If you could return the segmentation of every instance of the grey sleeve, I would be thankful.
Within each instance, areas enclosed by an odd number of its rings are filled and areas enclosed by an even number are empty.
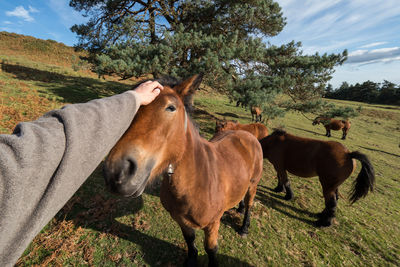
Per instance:
[[[136,94],[131,92],[126,92],[122,94],[81,104],[71,104],[61,109],[52,111],[35,121],[20,123],[15,129],[13,135],[0,135],[0,266],[13,266],[30,242],[67,202],[99,164],[127,129],[140,106]]]

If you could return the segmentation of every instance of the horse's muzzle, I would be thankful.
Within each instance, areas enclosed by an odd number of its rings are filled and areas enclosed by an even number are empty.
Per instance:
[[[109,188],[111,192],[128,197],[131,196],[135,197],[140,196],[143,192],[147,184],[148,179],[153,166],[154,166],[154,161],[150,160],[145,166],[145,168],[140,168],[135,159],[128,157],[115,162],[109,162],[107,159],[104,165],[103,172],[106,184]]]

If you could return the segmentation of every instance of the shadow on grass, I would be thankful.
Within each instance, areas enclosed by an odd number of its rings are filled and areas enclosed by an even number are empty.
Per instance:
[[[24,66],[10,64],[2,62],[1,65],[1,71],[15,75],[16,79],[27,81],[33,81],[38,82],[38,86],[46,89],[38,92],[46,93],[50,92],[58,96],[63,98],[65,103],[80,103],[106,96],[121,93],[132,88],[130,87],[132,86],[113,81],[105,81],[103,82],[98,79],[86,77],[71,76],[50,71],[42,70]]]
[[[303,129],[303,128],[294,127],[290,126],[287,126],[287,128],[297,129],[298,130],[306,132],[311,133],[314,135],[325,136],[325,134],[318,133],[313,131]]]
[[[381,150],[376,149],[362,146],[358,146],[361,148],[366,149],[372,151],[383,153],[391,156],[400,157],[400,155],[399,155],[392,153]]]
[[[222,113],[218,112],[215,114],[221,115],[219,116],[227,117],[240,118],[240,116],[236,114],[228,112]]]
[[[135,215],[140,216],[140,211],[145,204],[142,197],[134,198],[126,198],[113,195],[108,192],[104,184],[101,174],[101,165],[90,178],[85,183],[74,197],[77,201],[72,200],[57,216],[60,220],[64,219],[73,221],[75,225],[117,237],[128,241],[137,244],[142,252],[143,260],[150,266],[181,266],[186,258],[187,254],[187,250],[166,240],[145,234],[139,227],[135,229],[134,224],[131,225],[119,222],[117,219],[127,215]],[[246,263],[228,255],[218,254],[217,256],[221,266],[252,266]],[[146,192],[157,196],[159,192],[159,185],[158,183],[146,190]],[[198,256],[198,266],[207,266],[208,258],[206,255]],[[178,229],[178,224],[173,222]],[[149,219],[148,224],[153,223]],[[156,220],[159,218],[151,218]],[[184,239],[182,235],[182,243]],[[170,223],[171,221],[165,222]]]
[[[278,194],[273,191],[273,189],[262,185],[259,185],[257,189],[256,199],[260,201],[263,205],[268,206],[281,213],[291,218],[299,220],[312,226],[315,226],[315,222],[312,220],[306,219],[299,216],[294,215],[286,210],[291,210],[297,214],[302,214],[312,218],[316,218],[318,214],[309,211],[297,208],[291,205],[286,204],[285,202],[289,202],[285,200],[283,195]]]
[[[203,116],[210,119],[211,120],[217,120],[218,118],[214,115],[205,110],[198,107],[195,107],[195,110],[193,112],[193,117],[197,118],[198,117],[203,117]]]

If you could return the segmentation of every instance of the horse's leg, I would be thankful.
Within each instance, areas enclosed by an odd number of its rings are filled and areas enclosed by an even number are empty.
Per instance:
[[[339,196],[338,187],[335,192],[336,197],[336,201],[338,201],[339,200]]]
[[[280,173],[281,173],[278,168],[274,166],[274,167],[277,172],[278,183],[276,187],[272,190],[275,192],[280,193],[278,192],[283,192],[284,190],[284,189],[281,176]]]
[[[321,227],[326,227],[331,225],[332,223],[332,219],[335,217],[335,213],[337,204],[337,200],[336,198],[337,196],[336,191],[337,193],[337,188],[333,190],[331,189],[327,189],[323,188],[324,194],[325,204],[325,208],[319,217],[320,217],[318,221],[316,222],[316,226]]]
[[[327,137],[331,137],[331,131],[329,127],[327,127],[326,130],[327,133],[326,134]]]
[[[278,182],[277,186],[273,189],[273,191],[279,193],[279,192],[283,192],[284,190],[283,184],[282,184],[280,179],[278,174]]]
[[[342,140],[345,140],[346,139],[347,131],[347,129],[346,131],[344,127],[343,130]]]
[[[279,175],[281,179],[280,180],[286,192],[286,194],[284,198],[285,200],[289,200],[293,199],[293,192],[291,188],[290,183],[288,179],[286,170],[281,170]]]
[[[208,254],[209,262],[208,266],[218,266],[217,258],[216,256],[218,249],[218,232],[220,224],[220,219],[218,219],[218,220],[210,224],[204,229],[205,237],[204,244],[205,250]]]
[[[253,203],[257,188],[257,185],[255,184],[251,184],[245,196],[244,202],[245,204],[245,212],[244,216],[243,223],[239,231],[239,234],[243,237],[247,236],[248,232],[248,229],[250,225],[250,218],[251,212],[250,210],[253,204]]]
[[[195,230],[192,228],[188,227],[184,225],[180,225],[183,235],[188,247],[188,257],[185,262],[184,266],[197,266],[197,259],[198,251],[195,245]]]
[[[236,211],[239,213],[244,213],[245,206],[244,201],[245,200],[241,200],[239,203],[239,206]]]

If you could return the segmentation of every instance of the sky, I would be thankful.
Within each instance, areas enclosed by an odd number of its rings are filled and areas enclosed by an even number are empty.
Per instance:
[[[287,23],[282,32],[274,37],[267,39],[271,44],[280,45],[292,41],[301,42],[304,54],[340,53],[346,48],[349,54],[348,59],[343,65],[335,68],[335,72],[330,82],[335,89],[345,81],[350,84],[361,83],[368,80],[379,82],[387,80],[400,85],[400,0],[305,0],[276,0],[280,5]],[[86,19],[80,14],[69,7],[69,0],[0,0],[0,31],[5,31],[32,36],[43,39],[51,39],[71,46],[77,43],[76,35],[70,31],[70,27],[75,24],[85,23]]]

